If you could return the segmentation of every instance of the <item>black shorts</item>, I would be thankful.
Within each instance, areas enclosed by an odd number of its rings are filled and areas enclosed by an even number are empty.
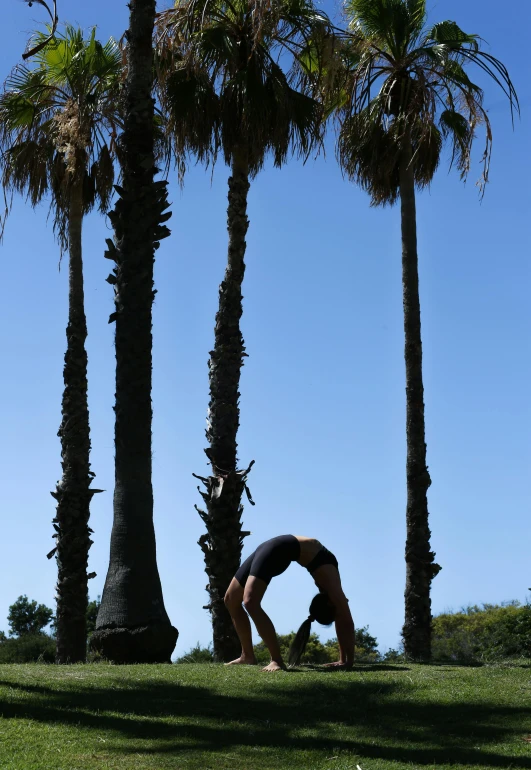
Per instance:
[[[261,579],[268,584],[272,578],[283,573],[288,568],[292,561],[298,560],[300,553],[300,543],[292,534],[273,538],[261,544],[241,565],[235,575],[236,580],[244,587],[248,577],[252,575]]]
[[[335,566],[338,570],[338,562],[334,554],[330,552],[324,545],[321,549],[307,566],[306,568],[311,575],[318,567],[329,564]]]

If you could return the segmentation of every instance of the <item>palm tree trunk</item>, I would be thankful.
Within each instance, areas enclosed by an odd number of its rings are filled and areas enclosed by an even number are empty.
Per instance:
[[[125,123],[121,146],[123,175],[123,188],[117,188],[120,196],[110,217],[115,231],[115,242],[108,241],[109,250],[106,255],[117,263],[108,281],[115,284],[115,312],[109,320],[116,320],[115,490],[114,495],[114,521],[111,539],[110,562],[95,631],[91,638],[91,647],[113,662],[169,662],[178,636],[166,613],[157,565],[153,512],[151,445],[152,320],[154,251],[170,231],[162,224],[170,215],[161,213],[167,208],[166,183],[153,181],[156,171],[154,159],[154,102],[152,96],[152,38],[155,14],[155,0],[130,0],[130,25],[127,34],[128,73],[125,88]]]
[[[406,656],[412,660],[427,661],[431,656],[431,604],[430,593],[431,581],[441,568],[434,561],[435,554],[430,550],[430,532],[428,521],[427,491],[431,483],[426,461],[425,429],[422,368],[422,350],[417,248],[415,192],[411,141],[407,136],[400,166],[401,225],[402,229],[402,268],[406,371],[407,499],[406,524],[407,530],[405,555],[406,565],[405,620],[402,632]]]
[[[210,394],[208,426],[206,433],[210,446],[205,450],[212,467],[212,476],[202,480],[208,491],[201,493],[208,511],[198,510],[207,528],[207,533],[201,536],[199,542],[205,557],[205,568],[209,581],[206,587],[210,601],[206,608],[212,612],[214,658],[218,661],[228,661],[240,655],[240,644],[223,600],[225,592],[240,563],[243,538],[250,533],[242,531],[241,520],[243,509],[241,502],[248,471],[237,471],[237,433],[239,425],[239,383],[245,349],[240,327],[242,311],[242,295],[241,290],[245,269],[246,232],[248,228],[247,210],[247,196],[249,188],[248,152],[240,148],[233,156],[232,175],[229,179],[228,231],[229,235],[228,261],[224,279],[220,286],[218,311],[216,317],[214,349],[210,352],[209,369]]]
[[[89,486],[94,475],[89,469],[90,441],[87,395],[87,357],[85,346],[87,332],[84,302],[82,253],[82,223],[83,217],[82,178],[72,185],[70,202],[68,228],[69,252],[69,313],[64,371],[64,390],[62,402],[62,420],[58,434],[61,440],[63,475],[53,494],[58,503],[56,515],[53,521],[56,532],[57,546],[49,555],[56,553],[58,567],[56,632],[57,640],[56,663],[73,663],[86,660],[86,614],[88,601],[87,576],[88,552],[92,543],[88,524],[90,499],[96,490],[90,490]]]

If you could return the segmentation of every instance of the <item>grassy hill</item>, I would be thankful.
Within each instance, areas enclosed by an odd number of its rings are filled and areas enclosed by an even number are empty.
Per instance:
[[[219,665],[116,666],[97,664],[62,667],[32,664],[0,666],[0,769],[5,770],[197,770],[355,770],[358,764],[362,770],[477,770],[531,768],[531,667],[524,663],[470,668],[454,666],[364,665],[347,672],[302,668],[292,672],[265,675],[258,668],[236,667],[229,669]]]

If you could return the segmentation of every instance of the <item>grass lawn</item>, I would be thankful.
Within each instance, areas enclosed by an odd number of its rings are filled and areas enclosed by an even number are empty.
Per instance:
[[[453,666],[361,665],[349,672],[301,668],[295,671],[268,675],[253,667],[224,668],[220,665],[117,666],[98,664],[61,667],[32,664],[0,666],[0,769],[5,770],[104,770],[114,768],[137,770],[274,770],[360,770],[453,769],[531,768],[531,667],[526,664],[475,668]]]

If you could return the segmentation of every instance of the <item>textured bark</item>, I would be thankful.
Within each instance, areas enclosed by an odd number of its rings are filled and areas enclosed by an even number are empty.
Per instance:
[[[407,528],[405,556],[406,564],[405,619],[402,633],[405,653],[410,660],[427,661],[431,658],[431,600],[430,595],[431,581],[441,568],[434,561],[435,555],[430,548],[430,532],[428,521],[427,491],[431,483],[426,461],[425,429],[422,368],[422,351],[417,249],[415,192],[411,144],[407,139],[400,166],[401,223],[402,227],[402,267],[406,373],[407,495],[406,524]]]
[[[198,509],[208,532],[200,537],[199,543],[205,556],[205,568],[209,581],[206,587],[210,600],[207,608],[212,612],[214,658],[219,661],[234,659],[240,652],[240,644],[223,601],[226,590],[240,563],[243,538],[250,533],[242,531],[241,518],[243,508],[241,501],[250,467],[245,471],[237,471],[237,433],[239,425],[239,383],[245,349],[240,327],[242,311],[242,295],[241,290],[245,269],[244,261],[247,229],[248,160],[245,152],[241,150],[234,154],[228,194],[228,224],[229,240],[227,269],[219,291],[219,307],[216,316],[214,349],[210,352],[209,369],[210,395],[208,426],[206,434],[210,447],[205,450],[212,466],[212,476],[202,480],[207,491],[201,492],[207,508],[206,513]]]
[[[106,256],[116,262],[116,267],[107,280],[115,286],[115,311],[108,320],[116,322],[115,488],[114,497],[114,518],[111,539],[110,562],[95,631],[91,638],[91,647],[115,663],[134,662],[169,662],[178,636],[166,613],[157,565],[153,512],[151,445],[152,320],[154,251],[170,231],[161,223],[169,218],[165,182],[155,182],[153,127],[154,103],[152,96],[152,38],[155,10],[155,0],[131,0],[130,26],[127,35],[128,73],[125,88],[125,122],[121,148],[123,188],[116,187],[120,197],[110,215],[115,234],[114,243],[109,240]]]
[[[58,432],[61,442],[63,475],[52,495],[57,501],[57,511],[53,523],[56,531],[57,547],[49,556],[55,552],[58,566],[56,627],[57,641],[56,659],[58,663],[72,663],[86,660],[86,615],[88,600],[87,579],[88,552],[92,543],[88,524],[90,499],[96,491],[89,488],[93,475],[89,465],[90,442],[87,394],[87,357],[85,346],[87,332],[84,304],[82,252],[82,180],[72,185],[69,209],[68,235],[69,245],[69,313],[64,371],[64,390],[62,402],[62,422]]]

